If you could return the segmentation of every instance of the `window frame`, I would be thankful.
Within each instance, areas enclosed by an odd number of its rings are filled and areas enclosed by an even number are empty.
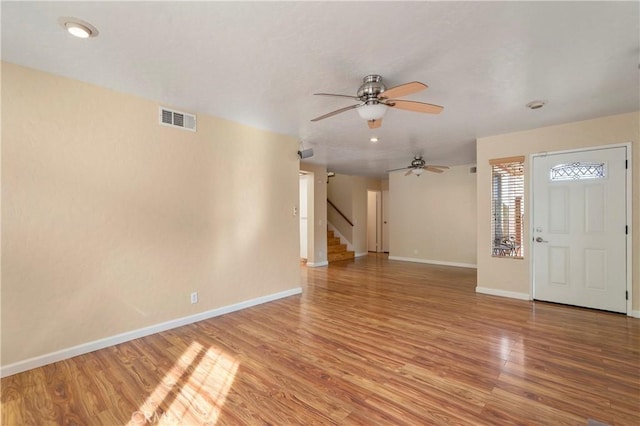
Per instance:
[[[488,160],[491,170],[491,210],[490,214],[491,254],[492,258],[523,259],[525,254],[524,227],[525,202],[524,195],[524,178],[525,156],[515,156]],[[499,191],[499,197],[495,197]]]

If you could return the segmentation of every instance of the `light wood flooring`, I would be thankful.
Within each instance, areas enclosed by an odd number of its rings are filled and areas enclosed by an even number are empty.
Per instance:
[[[378,254],[317,268],[301,267],[303,294],[143,338],[2,379],[2,425],[116,425],[131,424],[232,425],[309,425],[316,424],[361,425],[586,425],[590,418],[611,425],[640,425],[640,321],[626,316],[576,308],[475,294],[475,270],[391,261]]]

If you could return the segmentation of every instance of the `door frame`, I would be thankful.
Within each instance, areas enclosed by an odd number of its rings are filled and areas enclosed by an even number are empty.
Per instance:
[[[585,147],[580,148],[547,152],[534,153],[529,155],[527,160],[528,164],[525,170],[525,177],[529,179],[528,189],[530,194],[527,211],[530,218],[528,229],[529,235],[527,249],[530,254],[529,259],[529,287],[530,301],[535,299],[534,272],[535,260],[533,254],[533,240],[535,219],[533,210],[534,204],[534,172],[533,161],[535,157],[542,157],[550,155],[572,153],[622,147],[626,148],[627,163],[626,182],[626,191],[625,198],[626,210],[625,214],[627,227],[626,246],[626,290],[628,296],[626,302],[627,307],[626,316],[633,316],[632,304],[633,298],[632,278],[633,260],[632,250],[633,248],[632,184],[633,166],[632,143],[623,143]]]

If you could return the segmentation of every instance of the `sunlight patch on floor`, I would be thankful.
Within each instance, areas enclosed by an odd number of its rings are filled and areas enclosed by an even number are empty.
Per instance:
[[[229,391],[233,383],[239,364],[234,358],[218,348],[212,347],[207,348],[194,341],[190,346],[180,357],[145,401],[131,417],[129,426],[150,425],[182,425],[186,424],[215,425],[219,417]]]

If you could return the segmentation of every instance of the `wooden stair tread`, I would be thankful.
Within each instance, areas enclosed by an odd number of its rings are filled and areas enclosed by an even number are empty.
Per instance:
[[[339,245],[341,244],[341,242],[340,238],[334,237],[332,238],[328,238],[327,240],[327,244],[328,246]]]
[[[327,230],[327,258],[328,262],[332,262],[337,261],[351,259],[355,258],[355,252],[347,250],[347,244],[343,244],[340,237],[336,237],[334,231],[330,230]]]
[[[343,252],[332,253],[328,253],[328,262],[338,261],[342,260],[353,259],[355,258],[355,253],[352,251],[341,251]]]
[[[335,244],[333,245],[329,245],[327,249],[327,253],[336,253],[343,252],[347,251],[347,247],[346,244]]]

